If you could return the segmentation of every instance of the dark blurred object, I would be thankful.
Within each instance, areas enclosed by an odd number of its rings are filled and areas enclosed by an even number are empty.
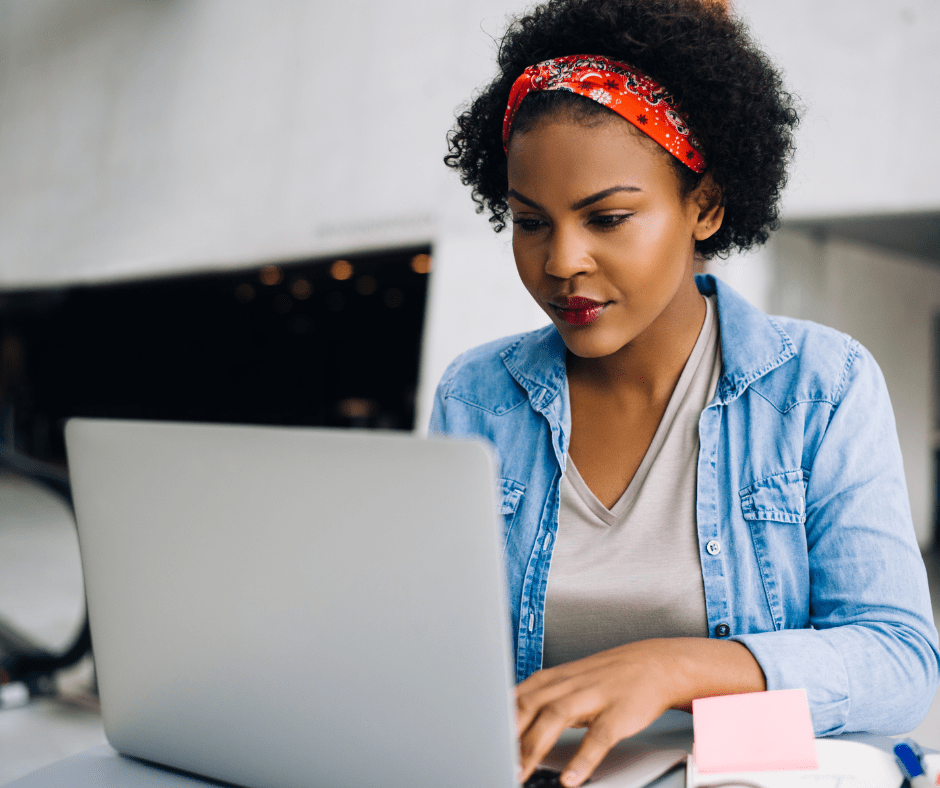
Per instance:
[[[561,772],[553,769],[543,768],[537,768],[524,784],[523,788],[563,788],[562,784],[560,780]]]
[[[55,653],[35,643],[33,639],[13,626],[0,615],[0,684],[19,681],[25,685],[31,697],[54,694],[56,690],[54,677],[57,672],[73,665],[85,656],[91,648],[89,623],[86,613],[83,617],[81,627],[77,635],[62,651]],[[0,373],[0,411],[3,429],[0,441],[0,470],[14,473],[47,488],[64,500],[70,510],[74,512],[68,475],[62,468],[30,458],[17,452],[12,437],[12,408],[7,395],[17,378],[6,365]],[[11,346],[13,337],[4,336],[0,346],[5,351]],[[2,360],[7,361],[10,356],[4,351]]]
[[[63,289],[0,293],[0,333],[16,333],[23,346],[22,376],[15,395],[17,445],[26,455],[64,464],[63,421],[72,416],[306,426],[362,427],[409,430],[414,426],[414,405],[430,258],[428,247],[281,265],[266,265],[245,271]]]

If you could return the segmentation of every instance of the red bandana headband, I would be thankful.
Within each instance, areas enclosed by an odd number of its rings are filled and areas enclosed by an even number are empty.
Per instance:
[[[510,130],[516,113],[523,99],[532,91],[566,90],[589,98],[609,108],[635,126],[695,172],[700,173],[704,171],[706,163],[687,124],[674,108],[674,99],[663,87],[641,72],[626,64],[598,56],[562,56],[528,67],[512,86],[504,119],[502,134],[504,150],[508,149]]]

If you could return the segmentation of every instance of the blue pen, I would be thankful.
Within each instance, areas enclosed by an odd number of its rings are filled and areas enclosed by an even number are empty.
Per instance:
[[[930,788],[930,784],[921,763],[922,750],[911,740],[904,740],[894,746],[895,755],[902,772],[909,782],[912,788]]]

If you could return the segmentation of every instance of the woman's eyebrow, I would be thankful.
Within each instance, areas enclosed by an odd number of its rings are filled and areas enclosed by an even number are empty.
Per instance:
[[[570,206],[572,210],[579,210],[603,199],[615,193],[622,192],[638,192],[642,191],[639,187],[626,185],[616,185],[603,190],[577,201]],[[544,208],[536,202],[522,195],[514,189],[509,189],[507,193],[507,197],[512,197],[522,203],[539,210],[544,210]]]
[[[514,189],[510,188],[507,193],[507,197],[512,197],[522,203],[538,210],[544,210],[544,208],[536,202],[522,195]]]
[[[641,191],[640,187],[624,185],[617,185],[601,191],[577,201],[571,205],[571,210],[579,210],[585,207],[601,200],[612,194],[620,192],[637,192]]]

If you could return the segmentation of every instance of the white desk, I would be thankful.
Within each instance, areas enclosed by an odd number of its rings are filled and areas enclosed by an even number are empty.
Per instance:
[[[105,744],[50,765],[8,784],[5,788],[72,788],[76,786],[94,786],[102,788],[204,788],[223,784],[147,764],[122,756]],[[635,738],[642,741],[653,741],[665,747],[691,750],[692,734],[688,725],[677,725],[670,719],[669,724],[661,725],[657,730],[649,729]],[[896,741],[889,737],[870,734],[847,734],[843,738],[868,744],[890,751]],[[684,788],[685,782],[684,768],[680,767],[651,784],[649,788]],[[369,786],[363,788],[400,788],[392,776],[386,786]]]
[[[225,785],[142,763],[120,755],[108,746],[104,745],[48,766],[10,783],[4,788],[73,788],[77,786],[94,786],[98,788],[202,788]],[[681,767],[651,784],[650,788],[685,788],[684,769]],[[365,786],[362,788],[404,788],[404,783],[398,784],[391,779],[386,786]]]

